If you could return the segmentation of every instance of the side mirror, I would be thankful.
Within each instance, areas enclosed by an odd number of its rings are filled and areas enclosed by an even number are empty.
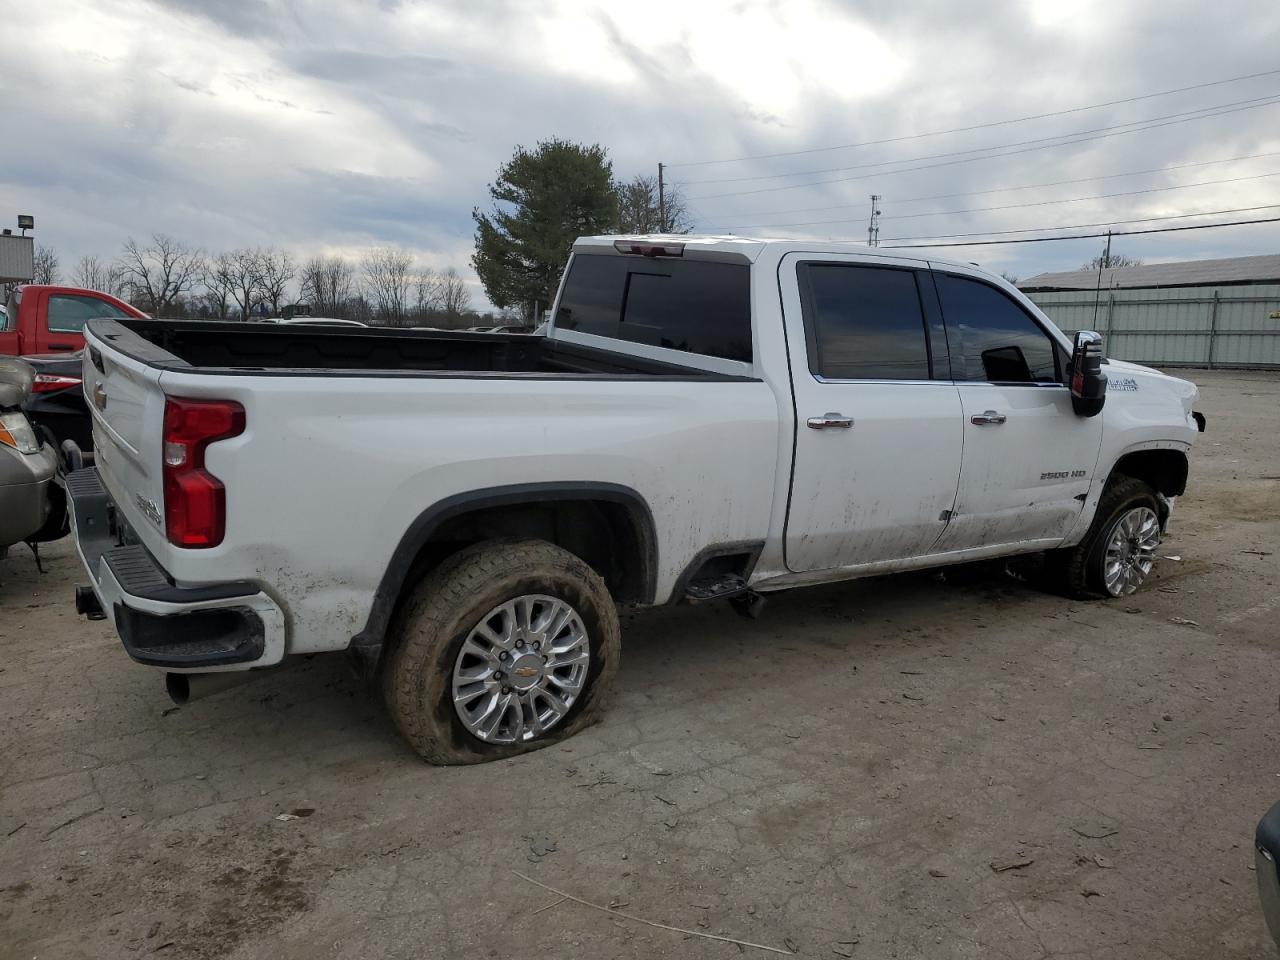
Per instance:
[[[1101,412],[1106,398],[1107,378],[1101,367],[1103,356],[1103,339],[1098,333],[1091,331],[1080,331],[1076,333],[1069,372],[1069,379],[1073,410],[1079,416],[1092,417]]]

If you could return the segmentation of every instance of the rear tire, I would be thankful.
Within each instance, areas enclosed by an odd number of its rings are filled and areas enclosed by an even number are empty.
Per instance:
[[[422,579],[401,609],[391,632],[396,644],[383,668],[385,703],[403,736],[420,756],[434,764],[468,764],[515,756],[563,740],[598,720],[620,660],[620,630],[615,606],[603,580],[580,558],[548,542],[530,541],[488,541],[458,552]],[[505,622],[509,642],[498,642]],[[524,610],[524,625],[510,612]],[[562,638],[554,646],[564,654],[552,653],[554,634]],[[471,697],[455,708],[456,697]]]
[[[1158,527],[1161,507],[1154,489],[1142,480],[1119,476],[1111,481],[1101,497],[1093,522],[1085,538],[1075,547],[1050,551],[1046,554],[1045,573],[1050,586],[1067,596],[1076,599],[1110,598],[1129,595],[1142,585],[1154,563],[1154,553],[1159,544],[1160,534]],[[1114,556],[1112,560],[1112,583],[1108,583],[1108,545],[1114,538],[1125,541],[1132,540],[1119,529],[1122,523],[1129,523],[1136,531],[1150,514],[1157,525],[1153,536],[1141,537],[1143,545],[1129,571],[1127,579],[1114,581]],[[1151,563],[1144,560],[1149,555]]]

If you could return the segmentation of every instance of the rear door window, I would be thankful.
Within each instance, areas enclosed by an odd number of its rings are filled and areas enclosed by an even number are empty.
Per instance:
[[[92,297],[64,294],[51,294],[48,299],[47,322],[49,332],[82,333],[85,322],[97,318],[127,318],[129,314],[106,302]]]
[[[752,361],[750,301],[750,265],[699,260],[663,259],[587,254],[574,255],[555,318],[559,328],[631,342],[744,362]]]
[[[923,380],[931,377],[927,331],[915,270],[842,263],[811,262],[799,264],[798,269],[811,372],[827,379]]]
[[[1011,383],[1048,383],[1061,382],[1055,343],[1024,308],[1001,290],[978,280],[947,273],[935,273],[944,318],[951,335],[953,368],[959,380]]]

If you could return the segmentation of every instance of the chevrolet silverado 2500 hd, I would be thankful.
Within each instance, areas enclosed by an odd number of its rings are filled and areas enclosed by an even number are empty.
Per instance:
[[[1040,551],[1063,588],[1074,595],[1124,596],[1147,577],[1174,498],[1183,492],[1198,422],[1193,384],[1134,364],[1103,360],[1096,333],[1069,339],[1014,287],[974,266],[840,244],[731,238],[600,238],[575,243],[546,337],[120,319],[89,322],[83,377],[94,421],[96,467],[70,475],[76,540],[92,584],[76,595],[81,612],[110,617],[133,659],[165,670],[174,697],[192,697],[291,655],[349,649],[381,677],[390,712],[414,749],[433,762],[469,762],[511,755],[565,737],[591,721],[620,660],[617,605],[749,596],[807,584]]]

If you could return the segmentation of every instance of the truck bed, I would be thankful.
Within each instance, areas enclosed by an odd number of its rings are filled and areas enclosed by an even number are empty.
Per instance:
[[[600,377],[661,377],[727,379],[723,374],[531,335],[382,328],[332,327],[184,320],[91,321],[91,329],[126,354],[160,369],[227,374],[314,375],[318,371],[340,375],[396,374],[421,375],[532,375]]]

